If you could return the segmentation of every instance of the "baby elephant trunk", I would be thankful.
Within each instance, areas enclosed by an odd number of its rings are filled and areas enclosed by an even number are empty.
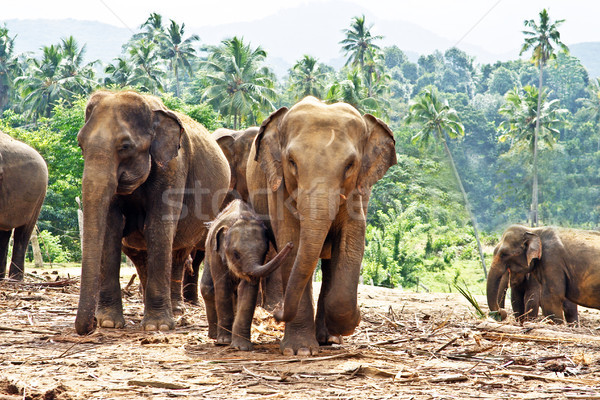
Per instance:
[[[258,278],[262,278],[267,276],[280,267],[282,263],[287,256],[290,252],[293,246],[293,242],[288,242],[276,256],[266,264],[253,268],[252,271],[249,271],[249,275]]]

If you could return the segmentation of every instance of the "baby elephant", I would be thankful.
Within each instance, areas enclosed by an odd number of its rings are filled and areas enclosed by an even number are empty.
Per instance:
[[[201,283],[201,293],[205,302],[209,329],[209,337],[217,340],[217,344],[229,344],[234,348],[247,351],[252,349],[250,330],[257,299],[259,279],[267,276],[279,267],[292,248],[292,242],[288,243],[270,262],[264,263],[269,247],[270,240],[265,226],[248,204],[240,200],[234,200],[223,210],[211,224],[206,241],[205,265]]]

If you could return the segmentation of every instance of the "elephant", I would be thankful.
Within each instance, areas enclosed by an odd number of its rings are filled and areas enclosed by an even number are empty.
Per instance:
[[[212,133],[212,137],[215,139],[229,162],[231,177],[229,190],[222,205],[224,207],[235,199],[248,200],[248,191],[246,181],[246,168],[247,160],[251,145],[258,131],[258,127],[251,127],[245,130],[239,131],[223,128],[219,128]],[[198,281],[200,265],[204,257],[204,252],[195,252],[191,270],[186,270],[183,283],[183,295],[185,300],[192,303],[198,303]],[[270,292],[274,292],[275,302],[282,298],[282,288],[277,291],[273,288]],[[268,287],[281,287],[281,278],[275,284]]]
[[[537,318],[539,312],[541,292],[541,286],[538,280],[530,273],[523,273],[513,272],[507,269],[502,276],[499,284],[498,301],[496,304],[487,302],[491,312],[496,311],[502,320],[506,319],[507,314],[504,308],[505,295],[510,281],[511,293],[511,303],[514,317],[518,322],[529,320],[533,320]],[[578,312],[577,305],[566,299],[563,303],[563,310],[567,323],[577,322],[578,318]],[[495,252],[499,249],[497,246]]]
[[[278,254],[267,263],[265,261],[270,241],[266,227],[247,203],[238,199],[231,202],[217,217],[211,224],[206,241],[206,255],[201,288],[201,292],[205,302],[209,329],[209,337],[217,340],[217,344],[229,344],[236,349],[248,351],[253,347],[250,338],[251,323],[256,305],[260,279],[266,277],[279,267],[290,251],[293,243],[286,244]]]
[[[174,315],[183,312],[182,285],[183,267],[193,249],[203,250],[208,228],[204,225],[217,215],[229,187],[230,175],[228,163],[216,142],[202,125],[185,115],[167,109],[159,98],[130,91],[117,92],[100,90],[90,96],[85,110],[85,123],[78,134],[78,141],[82,150],[84,165],[82,181],[83,238],[81,286],[75,326],[79,334],[89,334],[98,326],[110,328],[122,328],[124,323],[119,277],[121,250],[132,260],[139,274],[144,298],[144,315],[141,325],[144,330],[169,330],[175,327]]]
[[[539,302],[544,316],[557,323],[574,322],[578,319],[577,305],[595,308],[600,308],[600,296],[596,290],[600,283],[600,232],[554,227],[544,227],[530,228],[520,225],[512,225],[505,230],[495,250],[487,281],[487,297],[490,310],[499,312],[502,318],[506,317],[506,311],[500,308],[498,300],[507,284],[502,282],[507,270],[511,275],[511,286],[514,285],[516,299],[513,303],[513,308],[516,313],[522,313],[532,308],[519,299],[526,298],[527,293],[534,293],[539,290]],[[520,279],[527,274],[531,275],[526,279]]]
[[[30,238],[40,213],[45,198],[48,181],[48,170],[45,162],[41,155],[31,147],[0,131],[0,280],[5,278],[9,240],[14,230],[12,259],[9,270],[9,279],[22,280],[24,276],[25,255]]]
[[[282,107],[264,120],[253,143],[247,165],[247,179],[250,202],[275,236],[278,250],[289,241],[295,246],[281,268],[284,291],[284,305],[273,313],[278,321],[285,321],[285,332],[279,348],[284,355],[297,354],[303,356],[319,353],[319,344],[341,343],[341,336],[352,334],[361,319],[357,301],[357,289],[364,250],[367,206],[372,187],[396,161],[395,142],[392,131],[384,122],[369,114],[362,115],[352,106],[341,102],[328,105],[310,95],[290,108]],[[311,279],[320,257],[323,280],[315,316],[313,307]]]

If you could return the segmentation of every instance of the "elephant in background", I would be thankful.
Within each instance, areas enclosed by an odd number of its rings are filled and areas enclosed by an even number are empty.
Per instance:
[[[0,279],[5,279],[9,241],[14,229],[12,258],[9,270],[9,279],[22,280],[24,276],[25,255],[30,238],[38,218],[46,193],[48,181],[48,171],[45,161],[36,150],[0,131]]]
[[[231,176],[229,189],[222,206],[224,208],[228,204],[235,199],[241,199],[248,202],[248,192],[246,180],[246,168],[248,156],[253,141],[258,132],[258,127],[251,127],[247,129],[239,131],[222,128],[216,130],[211,134],[223,152],[229,163]],[[185,300],[192,303],[198,303],[198,282],[200,265],[204,257],[204,252],[194,252],[191,270],[186,270],[183,283],[183,295]],[[277,282],[269,286],[270,292],[275,292],[272,296],[274,300],[261,299],[263,303],[274,302],[278,302],[282,297],[282,289],[275,290],[282,285],[280,277]]]
[[[265,264],[265,260],[269,247],[270,238],[265,226],[248,204],[238,199],[231,202],[210,225],[205,247],[206,251],[205,266],[202,279],[202,295],[205,301],[209,330],[209,337],[217,340],[217,344],[230,344],[234,348],[247,351],[253,349],[250,337],[251,325],[256,305],[260,279],[266,277],[279,267],[291,249],[292,244],[288,243],[275,257]]]
[[[94,93],[89,99],[85,114],[85,124],[77,135],[84,159],[84,169],[82,181],[83,229],[82,271],[79,304],[75,324],[78,334],[90,334],[96,326],[120,328],[124,323],[119,276],[121,249],[132,260],[140,276],[145,306],[142,327],[146,330],[162,330],[173,329],[175,325],[174,315],[183,311],[182,287],[183,267],[191,251],[198,248],[202,251],[208,228],[204,225],[216,216],[229,187],[230,173],[226,159],[216,142],[203,126],[185,115],[167,109],[158,98],[130,91],[114,92],[102,90]]]
[[[284,107],[272,113],[262,124],[252,147],[247,167],[247,179],[250,201],[259,216],[268,216],[267,225],[275,236],[278,250],[291,241],[294,246],[281,268],[284,291],[284,305],[274,313],[276,319],[286,322],[284,337],[279,346],[283,354],[309,355],[318,353],[319,344],[341,342],[341,336],[351,334],[360,321],[360,313],[357,302],[357,289],[364,250],[367,206],[372,187],[396,161],[394,135],[386,124],[369,114],[361,116],[355,108],[345,103],[327,105],[313,97],[307,97],[289,109]],[[316,318],[314,314],[311,279],[320,257],[322,261],[323,282],[318,301]]]
[[[539,292],[539,304],[545,317],[549,317],[557,323],[578,321],[577,305],[595,308],[600,308],[600,296],[596,289],[600,283],[600,232],[552,227],[529,228],[521,225],[513,225],[506,229],[499,243],[494,250],[494,255],[487,282],[487,297],[490,310],[499,312],[502,318],[506,318],[506,312],[498,304],[506,288],[506,273],[510,271],[511,291],[514,291],[513,309],[517,317],[522,317],[527,310],[537,309],[535,297]],[[527,298],[534,299],[530,304],[524,303]]]

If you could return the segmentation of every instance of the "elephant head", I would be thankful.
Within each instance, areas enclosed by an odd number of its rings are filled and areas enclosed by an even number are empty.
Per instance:
[[[249,282],[255,282],[259,279],[267,276],[280,267],[283,261],[293,246],[291,242],[282,248],[276,256],[267,263],[263,264],[269,248],[270,239],[265,226],[252,212],[245,212],[230,226],[220,226],[215,234],[214,249],[234,276]]]
[[[536,230],[519,225],[511,225],[504,233],[499,243],[494,250],[493,259],[488,276],[487,283],[487,298],[490,311],[495,312],[499,312],[502,319],[505,319],[507,315],[505,310],[501,309],[498,303],[502,290],[505,290],[506,282],[506,273],[510,272],[510,280],[512,285],[519,281],[524,281],[526,276],[534,267],[535,261],[541,259],[542,255],[542,242]]]
[[[80,300],[76,321],[77,333],[86,334],[94,330],[96,322],[94,316],[98,300],[98,286],[108,213],[112,203],[116,195],[129,195],[145,182],[153,168],[163,168],[172,159],[177,156],[183,129],[179,117],[173,112],[169,110],[156,98],[128,91],[120,92],[98,91],[89,98],[85,114],[85,124],[78,134],[78,141],[83,153],[84,167],[82,182],[82,197],[84,218],[83,237],[81,288]]]
[[[312,97],[307,97],[290,109],[282,108],[274,112],[262,123],[255,141],[256,154],[255,158],[266,175],[268,191],[285,191],[299,221],[299,239],[297,255],[287,281],[283,310],[279,310],[274,314],[278,320],[289,321],[295,317],[302,294],[316,267],[326,238],[338,216],[341,207],[346,206],[348,213],[342,218],[360,220],[364,226],[364,213],[372,185],[384,175],[388,168],[396,162],[393,133],[385,123],[369,114],[361,116],[354,107],[343,103],[327,105]],[[364,238],[360,238],[355,242],[356,258],[348,268],[359,270],[364,248]]]

